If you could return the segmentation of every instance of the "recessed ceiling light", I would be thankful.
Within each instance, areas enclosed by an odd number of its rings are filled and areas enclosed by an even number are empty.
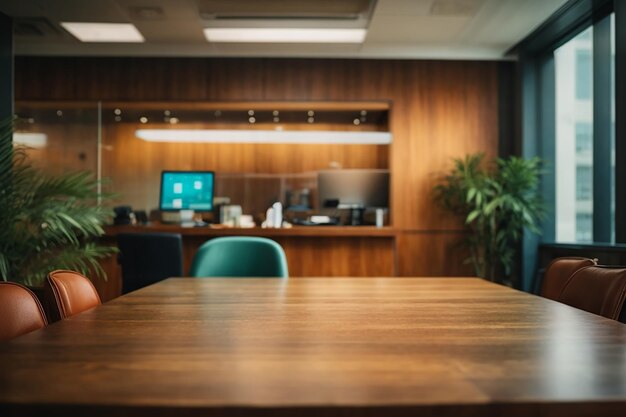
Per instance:
[[[113,42],[117,43],[128,42],[145,42],[144,38],[134,25],[126,23],[98,23],[76,22],[60,22],[65,29],[82,42]]]
[[[361,43],[365,40],[366,29],[340,29],[318,28],[306,29],[308,28],[205,28],[204,32],[206,39],[210,42],[238,42],[261,43]]]

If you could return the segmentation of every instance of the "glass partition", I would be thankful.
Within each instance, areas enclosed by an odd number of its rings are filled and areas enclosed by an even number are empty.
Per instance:
[[[29,146],[28,152],[35,164],[47,172],[56,173],[68,170],[87,170],[108,181],[103,186],[117,195],[116,205],[129,205],[135,210],[153,211],[158,207],[161,170],[209,170],[216,172],[215,197],[227,197],[231,204],[241,205],[244,213],[259,219],[273,202],[281,201],[284,205],[298,210],[315,209],[317,205],[317,171],[332,168],[387,169],[391,135],[388,128],[388,103],[156,103],[87,103],[17,102],[16,113],[19,118],[14,141]],[[147,140],[139,135],[140,131],[169,132],[176,140]],[[211,132],[211,140],[194,140],[194,133]],[[234,131],[233,140],[221,140]],[[269,137],[269,142],[257,141]]]
[[[97,175],[99,167],[98,141],[100,132],[98,103],[16,103],[16,113],[17,117],[13,141],[15,145],[24,145],[33,164],[45,172],[55,174],[70,170],[83,170],[90,171]]]

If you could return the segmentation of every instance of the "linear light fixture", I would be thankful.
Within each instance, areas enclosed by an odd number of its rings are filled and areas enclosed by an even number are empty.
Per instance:
[[[125,23],[102,23],[80,22],[60,22],[65,29],[82,42],[100,42],[123,43],[136,43],[145,42],[145,39],[133,24]]]
[[[392,140],[392,134],[388,132],[376,132],[312,131],[251,130],[220,130],[200,129],[196,130],[176,129],[138,129],[135,133],[136,137],[145,141],[155,142],[204,143],[241,143],[286,144],[364,144],[375,145],[390,144]]]
[[[47,143],[47,135],[43,133],[27,133],[13,132],[13,144],[16,145],[26,146],[32,148],[42,148],[46,147]]]
[[[366,35],[366,29],[324,28],[205,28],[204,33],[207,41],[216,43],[225,42],[256,43],[363,43]]]

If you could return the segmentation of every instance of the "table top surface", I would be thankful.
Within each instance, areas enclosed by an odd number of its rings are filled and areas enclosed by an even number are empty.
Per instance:
[[[122,297],[64,321],[0,345],[0,415],[144,415],[149,416],[244,415],[333,415],[516,416],[557,416],[626,416],[626,326],[549,300],[473,278],[394,278],[190,279],[173,278]]]

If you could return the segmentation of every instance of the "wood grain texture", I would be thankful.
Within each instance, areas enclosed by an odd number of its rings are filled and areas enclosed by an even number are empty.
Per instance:
[[[626,406],[626,326],[555,302],[472,278],[293,279],[174,279],[129,294],[92,310],[0,346],[0,413],[4,416],[64,415],[117,416],[286,416],[290,415],[439,416],[593,416],[621,417]]]
[[[440,231],[425,231],[419,232],[398,230],[396,238],[397,246],[404,249],[398,252],[398,276],[477,276],[471,266],[463,263],[467,255],[466,249],[459,244],[464,232]]]
[[[492,157],[498,150],[498,66],[507,64],[492,62],[382,60],[280,59],[231,59],[63,58],[17,57],[15,97],[19,100],[189,101],[210,102],[239,101],[294,101],[298,102],[359,101],[391,103],[389,127],[395,138],[387,154],[379,153],[376,162],[371,154],[352,155],[349,148],[340,157],[316,150],[315,163],[306,152],[284,148],[280,156],[269,155],[265,147],[249,152],[243,148],[227,157],[235,167],[253,165],[260,170],[272,170],[276,161],[287,161],[291,155],[299,155],[280,169],[292,169],[326,163],[327,158],[345,158],[352,161],[345,166],[357,166],[366,161],[374,166],[388,166],[391,171],[391,217],[394,227],[409,232],[449,231],[456,233],[460,223],[441,211],[433,202],[432,189],[441,174],[451,167],[452,158],[461,157],[468,153],[483,152]],[[152,164],[151,159],[161,158],[182,167],[217,163],[206,151],[185,164],[184,151],[179,155],[177,150],[147,152],[140,156],[134,152],[120,153],[121,162],[110,169],[120,169],[120,165]],[[402,269],[408,273],[420,268],[419,264],[410,264],[415,246],[409,238],[398,241]],[[441,250],[429,262],[443,266],[447,261]],[[234,160],[241,153],[244,162]],[[149,168],[135,167],[147,173]]]
[[[120,296],[123,288],[121,267],[117,260],[117,255],[113,255],[99,260],[99,263],[106,275],[106,279],[103,277],[98,277],[97,275],[89,276],[98,293],[102,302],[107,302]],[[112,246],[117,246],[117,242],[111,240],[109,241],[105,239],[102,243]]]
[[[128,108],[162,110],[166,105],[168,109],[181,110],[193,109],[210,111],[221,110],[245,110],[250,109],[266,111],[271,111],[275,110],[284,111],[300,111],[305,112],[309,110],[322,111],[353,111],[357,112],[364,109],[381,111],[390,109],[390,103],[385,101],[366,101],[362,100],[354,101],[302,101],[302,102],[290,100],[276,101],[269,101],[252,101],[192,102],[178,101],[173,103],[167,102],[152,101],[148,102],[127,101],[119,102],[112,101],[106,103],[105,109]],[[32,104],[41,106],[41,104],[36,102]]]
[[[18,122],[16,131],[20,133],[39,133],[44,132],[46,136],[46,142],[44,147],[37,147],[27,146],[26,151],[33,165],[47,173],[56,175],[72,170],[78,170],[91,171],[95,174],[97,170],[97,139],[98,135],[95,117],[97,113],[93,111],[91,115],[95,120],[91,123],[87,122],[77,123],[67,123],[59,122],[46,124],[44,130],[39,123],[31,125],[26,123]],[[30,117],[30,114],[24,114],[19,117]],[[33,118],[38,122],[38,118]]]

